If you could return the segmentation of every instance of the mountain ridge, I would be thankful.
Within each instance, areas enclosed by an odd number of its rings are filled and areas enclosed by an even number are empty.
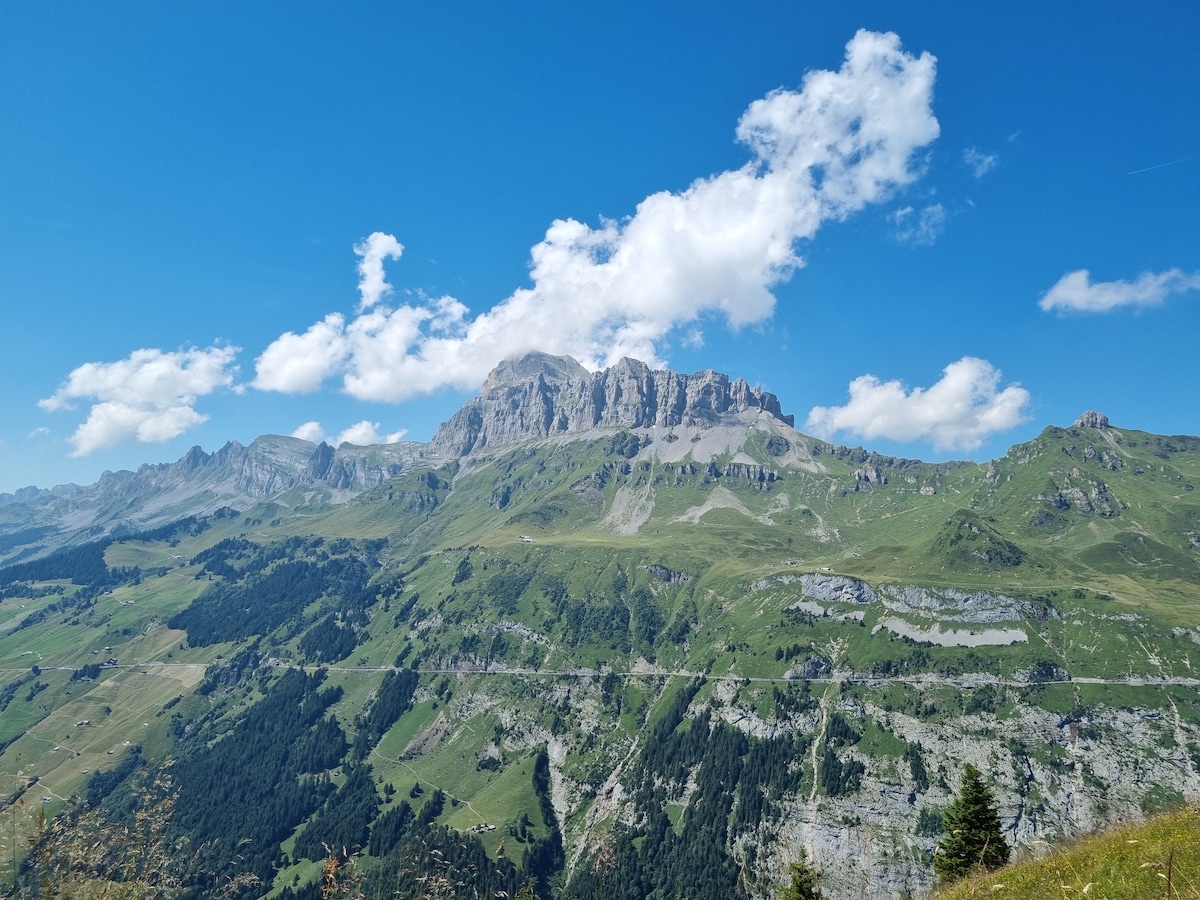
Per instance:
[[[168,758],[208,760],[254,742],[239,726],[277,686],[298,689],[298,668],[329,683],[330,719],[295,739],[319,784],[365,787],[352,816],[371,821],[379,798],[445,791],[447,803],[428,811],[458,847],[480,840],[495,860],[505,842],[527,845],[528,871],[585,900],[671,896],[765,898],[802,846],[832,893],[892,899],[930,886],[929,856],[963,761],[994,778],[1006,839],[1030,846],[1200,793],[1200,498],[1200,439],[1119,429],[1091,410],[987,462],[924,463],[832,444],[799,433],[768,400],[706,373],[679,377],[683,409],[650,390],[657,376],[631,362],[602,378],[561,357],[511,360],[491,377],[466,431],[448,424],[447,442],[470,441],[466,456],[446,457],[427,444],[339,449],[273,436],[110,478],[105,497],[56,501],[82,524],[47,535],[35,503],[0,506],[0,550],[10,555],[72,536],[76,546],[0,568],[0,662],[11,680],[0,688],[0,774],[33,773],[51,815],[136,738],[150,767]],[[343,838],[311,804],[287,814],[286,828],[225,834],[259,841],[260,876],[280,887],[311,881],[313,866],[277,843],[298,828],[305,847],[367,845],[365,836]],[[209,763],[177,769],[199,808],[219,801],[197,786]],[[246,504],[184,521],[169,517],[240,493]],[[278,773],[264,772],[228,796],[236,808]],[[136,510],[168,519],[159,529],[119,527]],[[382,702],[404,680],[407,701]]]
[[[411,442],[363,447],[345,444],[338,448],[278,435],[263,435],[246,445],[231,440],[212,454],[195,445],[176,462],[143,464],[135,471],[106,472],[91,486],[67,484],[48,489],[26,489],[0,498],[0,564],[31,556],[29,549],[56,535],[67,543],[77,536],[96,537],[120,526],[147,527],[191,515],[207,515],[224,506],[245,506],[272,498],[285,504],[342,503],[360,493],[380,485],[429,458],[429,445]],[[54,530],[28,543],[19,542],[21,532],[49,528]]]
[[[454,462],[478,464],[481,458],[525,441],[574,440],[622,429],[641,434],[642,446],[658,443],[650,457],[663,462],[756,466],[799,466],[815,473],[829,457],[856,462],[856,491],[883,483],[895,467],[985,465],[991,470],[1023,447],[1017,444],[1003,457],[984,464],[957,462],[928,464],[830,443],[798,432],[774,394],[709,368],[690,375],[655,369],[627,357],[607,369],[592,373],[572,358],[537,352],[502,361],[485,379],[480,393],[443,421],[430,441],[367,446],[315,444],[294,437],[262,435],[246,446],[233,440],[209,454],[196,445],[175,462],[142,464],[137,471],[106,472],[93,486],[66,484],[47,489],[30,487],[0,496],[0,564],[34,556],[73,541],[108,533],[121,525],[143,527],[228,506],[242,507],[272,499],[286,506],[340,504],[413,468],[433,468]],[[1055,487],[1055,503],[1104,509],[1107,493],[1100,481],[1084,486]],[[1113,428],[1104,414],[1088,410],[1068,428],[1098,431],[1111,446],[1098,452],[1104,460],[1121,459]],[[751,458],[741,448],[754,430],[766,435],[768,457]],[[1173,436],[1187,446],[1188,436]]]
[[[529,440],[577,436],[591,430],[652,427],[742,425],[737,416],[761,412],[790,427],[793,419],[783,414],[776,396],[710,369],[688,376],[666,370],[653,371],[642,362],[625,358],[610,368],[593,374],[572,358],[533,353],[502,361],[485,380],[479,397],[469,401],[440,427],[431,441],[364,446],[316,444],[293,437],[264,434],[247,445],[232,440],[211,454],[196,445],[174,462],[142,464],[136,471],[106,472],[93,486],[59,485],[48,489],[29,487],[0,497],[0,564],[27,558],[82,537],[96,537],[122,525],[144,527],[195,514],[208,514],[223,506],[246,506],[271,498],[286,505],[339,504],[416,466],[434,467],[479,452]]]

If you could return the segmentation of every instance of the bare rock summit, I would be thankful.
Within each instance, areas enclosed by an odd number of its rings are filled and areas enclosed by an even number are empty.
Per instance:
[[[1074,423],[1074,427],[1079,428],[1085,428],[1102,429],[1110,427],[1108,417],[1101,413],[1089,410],[1081,415]]]
[[[662,370],[652,370],[643,362],[626,358],[604,371],[591,373],[573,358],[534,353],[501,362],[486,378],[480,396],[470,401],[438,429],[431,443],[436,454],[453,459],[483,448],[603,428],[649,428],[715,424],[749,410],[760,410],[791,426],[794,418],[783,414],[777,396],[711,369],[688,375]]]

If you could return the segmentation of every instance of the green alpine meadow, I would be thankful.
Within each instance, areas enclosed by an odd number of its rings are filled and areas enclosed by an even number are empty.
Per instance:
[[[535,354],[500,364],[475,399],[449,417],[431,442],[332,447],[274,435],[75,485],[0,495],[0,881],[14,897],[524,897],[602,900],[927,896],[944,872],[972,871],[937,861],[963,842],[944,829],[967,780],[993,803],[1005,852],[989,837],[978,861],[1028,858],[1061,841],[1194,802],[1200,784],[1200,437],[1152,434],[1088,411],[991,461],[926,463],[819,440],[797,431],[777,398],[726,374],[655,371],[633,359],[593,374],[569,358]]]

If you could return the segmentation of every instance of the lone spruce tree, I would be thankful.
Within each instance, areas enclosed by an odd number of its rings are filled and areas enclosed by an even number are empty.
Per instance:
[[[975,870],[993,870],[1007,863],[1011,851],[1001,832],[1001,826],[993,794],[985,784],[979,771],[972,764],[965,764],[960,793],[950,805],[943,816],[944,835],[937,848],[934,858],[934,869],[942,883],[953,881]]]
[[[801,847],[799,859],[791,864],[789,871],[790,883],[784,886],[779,894],[779,900],[821,900],[822,895],[819,888],[817,872],[808,861],[805,849]]]

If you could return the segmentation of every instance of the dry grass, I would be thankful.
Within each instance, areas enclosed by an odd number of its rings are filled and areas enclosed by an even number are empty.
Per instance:
[[[78,898],[168,898],[179,894],[179,883],[172,871],[171,857],[178,850],[167,836],[167,824],[174,806],[174,794],[166,778],[140,786],[136,810],[128,820],[117,824],[107,822],[97,810],[87,810],[62,816],[49,823],[40,817],[38,831],[31,840],[29,887],[39,896]]]
[[[1046,900],[1050,898],[1087,898],[1091,900],[1148,900],[1152,898],[1200,899],[1200,807],[1187,806],[1159,816],[1143,824],[1118,828],[1050,849],[1047,854],[1022,860],[994,872],[977,875],[935,893],[934,900],[967,900],[971,898],[1003,898],[1007,900]]]
[[[72,810],[50,822],[39,813],[37,830],[29,839],[30,849],[21,896],[75,900],[170,900],[185,894],[184,873],[190,868],[194,876],[205,863],[203,852],[193,854],[184,839],[172,836],[170,822],[177,795],[167,773],[138,783],[133,790],[134,810],[122,821],[114,821],[97,809]],[[230,871],[222,877],[219,870],[214,895],[220,897],[236,897],[258,889],[258,878],[251,873]]]

